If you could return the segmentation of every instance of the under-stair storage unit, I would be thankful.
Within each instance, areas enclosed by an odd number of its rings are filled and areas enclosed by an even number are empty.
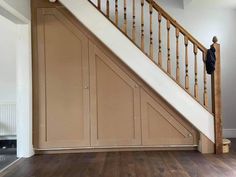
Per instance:
[[[206,74],[206,65],[204,61],[206,57],[207,49],[153,0],[122,1],[112,0],[61,0],[51,3],[47,0],[32,0],[33,61],[34,87],[34,147],[38,150],[73,149],[87,151],[111,149],[144,149],[148,148],[163,149],[197,149],[204,153],[213,153],[215,143],[215,153],[222,153],[221,104],[220,53],[220,47],[215,36],[212,45],[216,50],[216,69],[212,77]]]
[[[197,147],[199,135],[198,131],[178,114],[174,109],[149,87],[117,57],[63,8],[47,8],[48,3],[41,3],[46,4],[46,8],[38,8],[35,18],[38,20],[33,24],[35,30],[34,37],[34,53],[36,54],[34,60],[34,130],[34,148],[40,150],[71,149],[121,148],[163,148],[167,147],[178,148],[188,148],[193,149]]]

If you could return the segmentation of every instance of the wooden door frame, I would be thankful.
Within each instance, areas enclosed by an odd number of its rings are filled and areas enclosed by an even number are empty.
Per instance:
[[[32,65],[31,36],[31,21],[30,17],[26,17],[23,13],[19,12],[19,10],[2,0],[0,0],[0,7],[1,9],[0,14],[16,24],[17,32],[16,55],[16,98],[16,122],[17,128],[16,132],[17,136],[17,157],[23,157],[25,158],[33,156],[34,154],[32,139],[32,133],[33,135],[32,128]],[[26,9],[31,9],[27,7]]]

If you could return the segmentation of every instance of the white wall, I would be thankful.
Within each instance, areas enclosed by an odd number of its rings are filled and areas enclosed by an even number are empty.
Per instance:
[[[32,121],[33,123],[32,116],[32,70],[31,65],[32,67],[31,54],[31,27],[29,23],[29,25],[25,24],[26,25],[17,25],[17,35],[18,33],[17,40],[17,59],[16,63],[17,69],[17,122],[17,157],[29,157],[34,154],[33,150],[32,137],[33,137],[32,132]]]
[[[16,102],[16,49],[17,31],[16,24],[13,23],[4,17],[3,18],[0,14],[0,103],[12,102]]]

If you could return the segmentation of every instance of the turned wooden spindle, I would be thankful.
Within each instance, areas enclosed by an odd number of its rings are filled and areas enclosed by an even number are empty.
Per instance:
[[[197,45],[194,45],[193,49],[194,55],[194,71],[195,77],[194,92],[194,96],[198,101],[199,97],[199,95],[198,91],[199,93],[198,88],[198,68],[197,63],[198,65],[197,59],[198,49]]]
[[[161,68],[162,66],[162,47],[161,44],[162,46],[161,33],[161,28],[162,16],[160,12],[158,14],[158,64]]]
[[[126,0],[124,0],[124,19],[123,30],[126,35],[127,33],[127,4]]]
[[[135,3],[136,5],[135,0],[133,0],[133,18],[132,31],[132,39],[134,43],[136,40],[136,26],[135,17],[136,19],[135,14]]]
[[[207,84],[207,80],[206,65],[204,61],[204,72],[203,73],[204,87],[203,98],[204,102],[204,106],[207,107],[208,107],[208,97]],[[205,62],[206,53],[203,52],[202,55],[203,53],[203,59]]]
[[[189,63],[188,60],[188,37],[186,36],[184,37],[185,45],[185,88],[188,92],[189,90],[189,74],[188,71],[189,73],[188,68]]]
[[[167,73],[171,75],[171,66],[170,51],[170,22],[171,21],[167,20]]]
[[[101,9],[101,0],[98,0],[97,2],[97,6],[100,11]]]
[[[141,0],[141,48],[143,52],[144,50],[144,0]]]
[[[153,8],[152,4],[153,2],[152,1],[154,0],[150,0],[149,6],[150,20],[150,38],[149,53],[150,57],[153,61],[153,30],[152,27],[153,29],[152,25],[153,27],[152,20]]]
[[[176,81],[179,85],[180,81],[180,71],[179,56],[179,30],[180,29],[176,28]]]
[[[106,14],[109,19],[110,16],[110,5],[109,0],[107,0],[106,3]]]
[[[118,25],[118,18],[119,20],[118,13],[118,0],[115,0],[115,25]]]

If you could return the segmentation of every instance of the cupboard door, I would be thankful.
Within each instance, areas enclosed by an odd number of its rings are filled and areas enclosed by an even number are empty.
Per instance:
[[[140,102],[140,90],[137,84],[117,65],[113,62],[111,57],[104,54],[101,49],[90,43],[89,48],[90,77],[91,115],[91,140],[92,146],[109,147],[127,146],[134,145],[141,145]]]
[[[197,145],[197,133],[190,124],[185,121],[167,105],[159,98],[158,100],[154,100],[152,96],[142,89],[141,92],[141,108],[142,130],[142,145],[149,146],[155,146],[178,145]]]
[[[88,86],[89,82],[88,63],[88,38],[81,32],[60,12],[56,9],[52,8],[45,8],[37,10],[37,24],[38,68],[39,90],[38,88],[39,109],[38,148],[71,148],[90,145],[89,122],[89,93]]]

